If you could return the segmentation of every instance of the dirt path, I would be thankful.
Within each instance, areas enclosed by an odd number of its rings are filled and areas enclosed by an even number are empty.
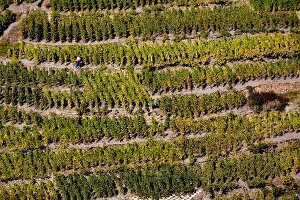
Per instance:
[[[300,77],[292,77],[294,78],[287,77],[289,78],[285,78],[269,79],[271,78],[265,79],[258,79],[249,81],[243,84],[237,83],[239,84],[233,85],[232,89],[239,90],[245,90],[247,86],[256,87],[267,84],[283,84],[287,83],[291,84],[293,83],[300,82]],[[200,95],[212,93],[219,91],[228,91],[228,86],[215,86],[213,87],[209,86],[202,89],[203,88],[198,88],[190,90],[186,90],[171,92],[160,94],[156,94],[152,95],[152,99],[156,100],[162,98],[163,96],[182,95],[186,95],[191,94]]]
[[[58,143],[52,143],[45,146],[45,147],[50,149],[50,150],[55,152],[67,149],[82,149],[87,150],[93,148],[108,146],[117,146],[131,144],[135,143],[137,144],[141,144],[145,143],[150,140],[150,137],[144,138],[140,138],[136,137],[138,138],[119,140],[114,139],[108,140],[107,138],[103,138],[99,141],[90,143],[70,144],[65,145],[61,145]],[[165,136],[159,136],[157,135],[152,137],[153,141],[163,141],[167,142],[172,140],[173,141],[177,140],[179,137],[172,132],[171,130],[167,130],[167,135]],[[205,136],[200,134],[194,135],[196,134],[191,134],[185,137],[190,138],[199,138]]]
[[[75,67],[75,63],[63,63],[63,64],[51,62],[45,62],[37,65],[33,60],[22,59],[20,60],[25,67],[32,69],[32,68],[45,69],[55,69],[53,70],[60,69],[68,69],[73,71],[88,70],[104,70],[102,71],[109,70],[114,70],[118,72],[120,72],[122,71],[119,66],[115,65],[108,65],[104,67],[97,65],[89,64],[85,65],[80,69],[76,69]],[[0,62],[4,63],[2,64],[7,64],[7,63],[12,61],[12,59],[1,57],[0,58]]]
[[[198,188],[194,193],[178,195],[173,195],[166,197],[161,198],[158,200],[209,200],[211,199],[209,194],[202,189],[200,188]],[[127,196],[129,197],[119,196],[115,197],[107,198],[107,200],[122,200],[126,199],[135,200],[151,200],[149,199],[142,198],[132,195]]]
[[[78,116],[78,113],[73,109],[65,109],[51,108],[43,110],[41,110],[37,108],[31,106],[25,105],[21,105],[23,106],[17,106],[18,109],[21,109],[27,112],[31,112],[29,111],[35,112],[44,116],[49,116],[53,113],[67,117],[73,117]]]
[[[19,41],[20,36],[19,33],[19,24],[20,20],[21,20],[27,15],[23,14],[25,15],[21,15],[20,19],[19,19],[13,23],[9,25],[9,26],[4,32],[2,36],[0,36],[0,43],[10,43],[14,42]],[[6,60],[6,57],[5,59],[1,59],[0,57],[0,61],[2,60]]]
[[[17,28],[18,30],[19,21],[17,21],[11,24],[10,25],[4,32],[2,36],[0,37],[0,41],[5,38],[5,40],[6,38],[8,42],[16,41],[18,37],[19,36],[13,36],[16,34],[10,34],[10,33],[18,31]],[[25,15],[21,17],[21,19],[25,17]]]
[[[281,83],[265,84],[257,86],[255,89],[258,92],[270,92],[272,91],[276,93],[282,94],[293,91],[299,91],[300,89],[300,82],[298,81],[294,82],[289,82]]]
[[[83,41],[75,42],[76,41],[68,42],[69,41],[63,42],[60,41],[56,42],[51,42],[53,41],[48,42],[44,40],[37,42],[33,41],[29,41],[28,39],[21,40],[27,44],[39,45],[43,46],[64,46],[81,45],[79,46],[97,45],[111,43],[126,44],[130,38],[119,38],[115,37],[117,38],[102,40],[104,41],[86,41],[88,42]],[[146,44],[150,45],[157,44],[162,44],[166,42],[178,41],[177,35],[173,34],[167,34],[167,37],[164,38],[160,36],[155,37],[154,39],[146,40],[146,41],[141,37],[135,37],[134,40],[135,41],[139,44]],[[209,32],[208,36],[206,37],[200,37],[200,32],[196,32],[198,33],[189,34],[185,34],[184,36],[180,38],[180,42],[193,42],[199,41],[204,39],[208,41],[215,40],[219,38],[220,38],[220,34],[217,32]],[[221,38],[229,39],[233,39],[239,36],[236,31],[230,31],[231,35],[227,37],[223,37]],[[280,32],[285,35],[289,33],[291,29],[281,29],[280,27],[279,32]],[[254,36],[260,35],[263,33],[243,33],[243,35]],[[269,35],[274,35],[274,33],[269,33]]]
[[[208,114],[205,115],[197,118],[192,118],[195,119],[207,119],[211,118],[224,116],[232,112],[233,113],[236,115],[243,116],[245,116],[253,113],[253,112],[250,108],[250,107],[246,105],[240,108],[235,108],[227,110],[224,110],[219,112]]]
[[[281,136],[276,137],[272,138],[269,138],[265,139],[265,142],[280,143],[285,142],[290,140],[299,139],[300,139],[300,132],[298,131],[296,132],[292,132],[284,134]]]
[[[43,11],[44,11],[48,14],[51,14],[51,10],[46,8],[43,4],[44,4],[44,1],[42,0],[38,0],[32,3],[28,3],[24,2],[23,3],[19,5],[13,4],[10,5],[8,9],[17,14],[28,15],[29,13],[30,12],[38,10]]]
[[[75,67],[75,63],[72,62],[68,63],[43,62],[39,64],[37,64],[32,60],[25,59],[21,59],[22,65],[23,63],[25,67],[32,68],[38,68],[42,69],[45,68],[50,69],[48,68],[57,69],[62,69],[66,68],[71,70],[78,71]],[[290,60],[288,58],[282,59],[276,59],[265,58],[261,59],[243,60],[234,61],[230,61],[226,63],[229,67],[231,67],[235,65],[246,64],[255,64],[268,63],[272,63],[280,61],[286,61]],[[105,66],[99,65],[87,64],[82,67],[82,69],[97,70],[109,70],[122,71],[126,68],[120,66],[116,64],[109,64]],[[175,65],[177,66],[167,66],[163,68],[157,68],[158,71],[163,71],[169,69],[176,71],[177,70],[183,69],[187,69],[192,72],[192,68],[187,66]],[[4,63],[5,64],[12,61],[12,59],[6,57],[0,56],[0,61]],[[139,64],[137,64],[132,67],[138,72],[142,70],[143,66]],[[208,64],[205,66],[214,67],[216,65],[212,62]]]

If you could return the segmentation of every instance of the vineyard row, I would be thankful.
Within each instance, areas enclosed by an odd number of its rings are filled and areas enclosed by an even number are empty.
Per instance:
[[[115,146],[106,146],[87,149],[77,149],[75,148],[52,151],[48,149],[32,149],[25,151],[18,150],[13,152],[0,154],[0,180],[8,180],[19,178],[47,177],[48,173],[58,172],[64,170],[77,169],[82,170],[92,167],[99,169],[106,167],[110,168],[149,163],[156,162],[178,162],[188,159],[190,163],[194,163],[199,158],[205,156],[209,158],[216,156],[225,156],[238,153],[246,143],[250,151],[261,151],[263,146],[263,140],[267,137],[280,135],[290,131],[299,131],[299,113],[293,113],[279,114],[275,112],[260,117],[255,115],[248,117],[239,117],[231,114],[226,116],[209,120],[192,121],[186,120],[173,120],[167,121],[165,127],[169,126],[172,130],[187,134],[193,132],[202,134],[204,131],[208,133],[202,137],[198,137],[187,139],[184,136],[177,140],[168,141],[150,140],[140,144],[135,143]],[[82,120],[85,124],[74,124],[79,118],[67,121],[60,117],[55,117],[51,122],[45,119],[42,132],[49,139],[57,139],[61,142],[71,141],[74,142],[78,141],[81,142],[87,137],[96,138],[99,130],[99,132],[114,125],[105,124],[104,120],[99,123],[95,118],[91,120]],[[148,127],[142,124],[138,124],[132,130],[136,128],[145,132],[152,131],[155,124]],[[10,132],[3,132],[4,140],[8,138],[5,142],[10,143],[15,138],[19,135],[6,135]],[[75,129],[85,126],[87,124],[87,132],[76,131]],[[26,144],[27,136],[21,142],[25,145],[30,145],[31,141]],[[107,123],[111,123],[115,119],[107,119]],[[113,135],[114,127],[109,133]],[[115,126],[123,127],[116,122]],[[39,140],[33,140],[41,143],[42,138]],[[57,134],[52,137],[52,133]],[[67,128],[70,127],[72,132]]]
[[[250,0],[250,3],[253,8],[254,6],[254,9],[262,11],[279,11],[286,10],[284,11],[295,10],[299,10],[300,8],[300,1],[298,0]]]
[[[254,115],[244,116],[236,116],[231,114],[221,117],[200,120],[196,120],[177,118],[171,118],[167,117],[164,122],[158,123],[154,118],[148,125],[145,118],[141,116],[131,117],[108,117],[104,115],[98,116],[69,118],[56,115],[46,116],[42,116],[34,112],[27,113],[23,110],[18,111],[15,107],[9,107],[5,109],[1,106],[0,113],[0,118],[2,125],[0,127],[1,132],[0,139],[0,147],[11,150],[23,150],[40,148],[52,143],[58,143],[63,145],[72,143],[73,144],[95,142],[105,138],[109,140],[113,139],[117,140],[141,138],[150,138],[156,136],[165,136],[167,130],[171,130],[176,136],[197,135],[206,134],[213,138],[217,135],[219,137],[224,134],[231,134],[242,135],[240,139],[251,141],[262,140],[265,138],[275,137],[285,133],[296,131],[300,128],[300,117],[298,113],[291,112],[285,113],[274,112],[266,113],[262,116]],[[16,124],[23,124],[27,125],[21,130],[10,125],[4,125],[7,121]]]
[[[56,46],[36,45],[20,43],[15,43],[10,46],[6,56],[21,59],[23,58],[33,60],[37,63],[48,61],[64,63],[72,62],[75,57],[80,56],[85,64],[103,65],[116,64],[120,66],[141,64],[145,66],[156,67],[175,64],[191,65],[208,63],[212,58],[215,64],[223,64],[229,61],[244,59],[252,59],[256,58],[261,59],[266,57],[273,58],[294,56],[299,53],[300,45],[299,34],[280,34],[260,34],[252,36],[245,35],[236,37],[233,39],[226,39],[189,41],[184,41],[176,43],[168,42],[161,44],[111,44],[107,43],[98,45],[84,46],[75,45],[69,46]]]
[[[96,88],[82,91],[78,88],[70,88],[70,91],[55,91],[35,86],[25,86],[21,85],[17,86],[12,84],[0,88],[0,95],[1,99],[0,103],[10,104],[16,106],[28,105],[43,110],[52,108],[71,109],[75,109],[80,114],[89,112],[95,109],[124,108],[129,112],[132,112],[136,108],[142,111],[148,111],[158,107],[166,113],[177,115],[184,109],[183,115],[187,117],[190,116],[199,116],[207,113],[211,113],[230,108],[240,107],[246,104],[246,99],[244,95],[241,91],[232,91],[221,93],[217,92],[210,94],[205,94],[201,96],[191,95],[185,95],[166,97],[164,96],[154,102],[150,97],[146,90],[140,90],[145,92],[143,93],[139,92],[139,88],[135,88],[135,93],[129,90],[127,92],[126,88],[122,91],[115,90],[113,87],[109,87],[104,90],[101,88],[101,84],[95,85]]]
[[[72,0],[50,0],[50,5],[53,10],[62,11],[78,11],[91,10],[114,9],[118,9],[120,10],[130,8],[134,8],[148,6],[153,6],[157,5],[158,6],[166,4],[172,5],[183,6],[199,6],[211,4],[219,4],[223,5],[232,3],[232,0],[78,0],[80,1]]]
[[[81,70],[75,73],[74,71],[66,69],[41,69],[33,67],[29,69],[19,62],[10,62],[5,65],[0,63],[0,76],[4,78],[0,80],[0,85],[12,84],[25,85],[56,86],[83,87],[90,90],[95,90],[102,87],[101,91],[108,91],[109,87],[114,86],[114,91],[120,92],[122,87],[127,89],[124,91],[134,91],[136,87],[146,97],[145,89],[153,94],[174,91],[180,91],[183,89],[190,89],[208,86],[213,86],[225,84],[243,83],[247,81],[252,80],[267,78],[300,76],[300,60],[297,58],[293,58],[287,61],[283,60],[265,63],[261,62],[256,62],[249,64],[233,64],[233,66],[216,66],[210,67],[197,65],[190,69],[184,69],[174,70],[170,69],[164,70],[155,70],[148,68],[142,69],[141,73],[137,73],[127,68],[124,73],[115,73],[113,70],[106,73],[98,69],[94,71]],[[126,95],[127,92],[121,95]]]
[[[232,91],[221,95],[219,91],[217,92],[199,97],[195,95],[189,95],[167,96],[163,96],[159,101],[159,108],[167,115],[179,116],[184,118],[193,117],[198,117],[210,113],[215,113],[220,111],[225,110],[236,108],[240,108],[246,104],[247,100],[242,91]]]
[[[245,155],[238,158],[232,158],[220,159],[216,162],[213,158],[202,166],[194,165],[185,166],[176,164],[153,164],[147,167],[134,169],[126,168],[111,171],[106,173],[98,172],[91,174],[78,174],[74,173],[69,175],[56,175],[54,181],[57,187],[57,191],[52,182],[48,181],[44,182],[38,182],[32,181],[28,183],[18,183],[4,188],[0,190],[0,196],[5,199],[30,197],[34,199],[49,199],[53,200],[62,199],[89,199],[115,196],[119,194],[125,194],[129,192],[142,197],[151,197],[155,199],[168,196],[175,193],[178,194],[194,192],[196,188],[200,187],[212,194],[216,191],[220,191],[224,193],[240,187],[239,180],[245,181],[250,188],[275,187],[271,197],[277,198],[283,194],[276,192],[275,182],[269,180],[279,180],[282,185],[287,184],[286,191],[296,196],[297,192],[287,185],[293,182],[291,175],[296,173],[300,169],[299,162],[300,153],[299,148],[299,143],[291,143],[289,146],[266,153],[261,153]],[[256,194],[259,197],[261,193]]]
[[[174,70],[170,69],[164,70],[153,70],[149,68],[142,69],[141,83],[146,86],[149,91],[152,91],[152,94],[172,91],[180,91],[183,89],[187,90],[209,86],[216,86],[226,84],[244,83],[251,80],[280,77],[300,77],[300,64],[299,59],[291,59],[287,61],[278,61],[267,63],[258,62],[249,64],[234,64],[231,66],[216,66],[212,67],[202,66],[196,66],[191,69],[184,69]]]
[[[96,109],[100,110],[112,108],[125,108],[129,111],[132,112],[134,108],[143,108],[145,111],[147,107],[153,109],[153,101],[148,95],[143,97],[141,93],[136,93],[136,95],[129,96],[130,93],[123,96],[123,92],[127,91],[121,91],[115,92],[111,86],[106,90],[102,91],[99,89],[96,91],[88,90],[90,91],[82,91],[78,88],[71,88],[68,92],[67,90],[61,91],[60,90],[56,91],[45,89],[44,90],[40,87],[30,86],[23,86],[7,85],[0,88],[1,103],[10,104],[17,106],[18,105],[22,106],[23,105],[32,106],[41,110],[44,110],[52,108],[70,109],[74,109],[80,114]]]
[[[193,33],[198,33],[205,37],[211,32],[217,32],[225,36],[230,36],[229,32],[233,30],[237,33],[248,33],[271,32],[278,31],[283,28],[293,28],[299,26],[299,20],[295,12],[258,12],[254,11],[248,6],[236,7],[212,8],[184,10],[173,10],[142,12],[141,14],[128,12],[110,15],[99,12],[84,12],[79,15],[72,13],[69,15],[60,14],[56,12],[52,13],[50,19],[46,12],[32,12],[25,18],[21,21],[20,26],[21,36],[25,39],[39,41],[43,40],[55,42],[59,41],[63,42],[94,41],[98,41],[123,37],[141,37],[145,40],[154,39],[158,36],[167,36],[167,34],[180,35],[190,35]]]
[[[20,61],[14,62],[16,61],[11,61],[6,64],[0,63],[0,77],[3,77],[0,81],[0,85],[3,86],[7,84],[28,85],[51,86],[58,86],[62,85],[75,86],[82,86],[82,79],[88,76],[92,76],[92,74],[85,71],[80,71],[79,74],[74,72],[67,69],[61,69],[55,70],[51,68],[50,69],[44,68],[40,69],[33,66],[30,68],[25,67]]]

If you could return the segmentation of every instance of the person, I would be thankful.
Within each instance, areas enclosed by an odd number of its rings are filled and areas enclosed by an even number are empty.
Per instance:
[[[76,65],[76,69],[79,69],[81,66],[81,59],[82,58],[78,57],[75,59]]]

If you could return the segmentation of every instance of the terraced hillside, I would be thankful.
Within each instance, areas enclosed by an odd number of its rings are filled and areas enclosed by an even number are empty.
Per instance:
[[[45,200],[134,199],[218,199],[222,200],[257,199],[300,199],[300,12],[300,0],[71,0],[1,0],[0,6],[0,200],[22,199]],[[81,56],[82,64],[81,69],[76,69],[74,60]]]

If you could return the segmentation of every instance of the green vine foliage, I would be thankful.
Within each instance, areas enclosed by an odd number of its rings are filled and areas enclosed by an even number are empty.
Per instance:
[[[59,196],[59,191],[56,189],[51,181],[36,181],[32,180],[26,183],[17,183],[4,187],[0,187],[0,198],[3,199],[32,199],[41,200],[45,199],[54,200],[58,200],[60,195]]]
[[[6,10],[3,12],[1,12],[0,17],[0,37],[8,27],[9,25],[15,21],[16,17],[14,13],[13,14],[10,10]],[[1,8],[1,4],[0,6]]]
[[[245,144],[245,140],[250,152],[262,152],[261,147],[255,146],[259,143],[261,143],[263,138],[270,137],[270,130],[272,136],[277,136],[287,132],[299,129],[299,114],[291,113],[281,116],[275,113],[268,116],[261,117],[255,116],[248,118],[244,118],[228,116],[220,119],[218,118],[211,121],[204,121],[194,122],[188,126],[188,121],[181,122],[181,124],[176,127],[172,121],[170,126],[174,131],[177,128],[190,126],[190,130],[185,130],[185,132],[196,130],[202,130],[207,131],[205,136],[201,137],[186,139],[180,139],[171,141],[149,140],[147,142],[139,144],[135,143],[131,144],[103,147],[97,147],[86,150],[84,149],[73,149],[53,151],[46,149],[41,149],[27,150],[26,152],[18,151],[7,153],[1,153],[0,168],[0,180],[9,180],[17,178],[40,178],[47,177],[49,173],[59,172],[65,170],[72,169],[85,170],[90,167],[95,167],[95,169],[124,167],[128,165],[134,166],[143,165],[156,162],[167,163],[172,163],[181,162],[186,159],[191,163],[204,156],[209,159],[221,159],[221,157],[226,157],[231,153],[237,153]],[[280,118],[275,121],[277,129],[272,131],[272,119]],[[294,168],[291,172],[296,173],[298,169]]]
[[[48,0],[45,4],[49,3],[53,12],[32,11],[20,21],[19,31],[24,42],[11,43],[3,49],[9,58],[19,60],[23,59],[32,60],[37,64],[48,62],[67,64],[74,61],[77,56],[81,57],[84,65],[92,64],[100,67],[76,70],[60,68],[27,67],[18,60],[0,65],[0,199],[29,199],[46,200],[81,199],[85,200],[114,197],[120,195],[132,194],[145,198],[159,199],[174,194],[180,195],[193,192],[201,188],[217,199],[230,199],[222,195],[239,188],[242,180],[251,189],[255,188],[254,199],[296,199],[300,193],[299,189],[292,176],[300,172],[300,140],[286,141],[280,144],[270,142],[273,138],[300,131],[300,114],[296,112],[272,111],[240,116],[230,113],[214,117],[204,115],[242,107],[251,101],[244,92],[229,89],[235,83],[243,84],[249,80],[300,77],[299,60],[300,43],[298,30],[300,25],[296,12],[299,8],[299,0],[249,0],[252,7],[244,5],[237,6],[230,0],[54,0]],[[7,10],[0,13],[0,36],[16,19],[16,15]],[[188,94],[182,95],[173,93],[201,91],[201,88],[227,85],[228,91],[200,95]],[[30,3],[34,0],[0,0],[0,8],[5,9],[11,4]],[[52,111],[72,112],[72,116],[46,114]],[[246,195],[236,194],[231,199],[249,199]],[[125,42],[110,43],[110,40],[124,39]],[[90,45],[72,45],[80,42],[91,42]],[[217,35],[217,39],[210,39],[212,34]]]
[[[46,69],[44,68],[38,69],[34,67],[29,68],[24,66],[21,62],[10,62],[4,65],[0,63],[0,76],[4,78],[0,80],[0,85],[4,86],[13,84],[20,85],[50,87],[54,86],[83,87],[87,90],[92,91],[98,91],[103,94],[112,92],[117,94],[120,105],[126,105],[126,99],[129,99],[128,90],[131,96],[141,96],[139,101],[133,100],[131,104],[145,101],[152,103],[146,91],[148,91],[153,94],[187,90],[209,86],[217,86],[225,84],[229,85],[237,83],[244,83],[251,80],[270,78],[289,77],[297,77],[300,75],[299,66],[300,62],[298,58],[293,58],[287,61],[283,60],[268,63],[258,62],[254,62],[250,64],[236,64],[230,65],[209,67],[200,65],[192,66],[192,70],[187,68],[176,70],[169,68],[161,70],[156,70],[152,68],[143,68],[140,74],[130,69],[120,73],[113,71],[104,72],[99,68],[93,72],[86,70],[82,70],[76,73],[72,70],[66,69]],[[112,86],[112,89],[108,89]]]
[[[174,194],[180,194],[192,192],[197,188],[202,187],[205,191],[213,193],[219,191],[225,192],[237,188],[240,179],[249,184],[251,188],[260,185],[261,188],[268,187],[274,187],[272,181],[269,181],[280,177],[282,183],[287,190],[291,190],[290,195],[296,192],[297,188],[290,189],[293,179],[289,177],[299,169],[299,142],[292,142],[287,146],[279,148],[278,147],[266,153],[260,153],[244,155],[237,158],[227,158],[216,161],[210,160],[206,163],[202,165],[190,165],[186,166],[179,164],[161,164],[154,163],[142,168],[138,167],[134,169],[127,167],[108,171],[104,173],[100,172],[80,174],[74,173],[67,175],[56,174],[55,179],[57,188],[55,188],[52,182],[31,181],[27,183],[15,183],[0,189],[0,197],[4,199],[15,198],[21,199],[25,197],[39,199],[86,199],[106,197],[111,197],[120,194],[125,194],[129,192],[142,197],[150,197],[156,199]],[[276,193],[269,194],[261,193],[257,193],[256,196],[262,195],[277,198],[286,194]]]
[[[138,75],[133,71],[129,71],[125,74],[119,73],[107,75],[100,72],[95,76],[90,76],[91,73],[83,75],[80,80],[74,75],[68,75],[65,73],[54,72],[58,76],[50,78],[43,78],[46,74],[53,73],[45,70],[39,74],[33,73],[31,77],[25,77],[26,73],[21,77],[16,78],[16,82],[11,80],[16,75],[9,75],[4,79],[2,83],[4,86],[0,88],[1,103],[16,105],[30,105],[43,110],[51,108],[57,108],[66,109],[64,108],[75,109],[80,113],[84,113],[93,109],[103,109],[108,107],[113,108],[125,108],[130,112],[135,108],[143,108],[145,109],[153,107],[153,101],[144,86],[139,81]],[[49,85],[53,84],[57,85],[66,84],[68,83],[72,83],[78,87],[71,87],[69,90],[59,91],[51,90]],[[63,78],[64,74],[70,78],[62,81],[58,78]],[[42,79],[39,85],[35,85],[34,83]],[[84,84],[84,88],[79,87],[80,83]],[[46,82],[49,87],[42,87]],[[29,84],[19,84],[23,81]],[[3,70],[5,75],[8,71],[8,70]],[[7,85],[3,82],[8,82]],[[18,79],[20,80],[16,85]],[[13,70],[9,70],[10,73]]]
[[[39,69],[33,66],[29,68],[25,66],[19,61],[13,61],[6,64],[0,63],[0,76],[4,78],[0,80],[0,86],[4,86],[8,84],[25,85],[32,86],[36,85],[43,86],[78,86],[78,87],[83,85],[82,79],[87,75],[91,75],[91,73],[81,72],[80,75],[76,74],[72,71],[67,69],[60,69],[56,70],[52,69],[47,69],[43,68]]]
[[[75,172],[69,175],[57,174],[55,180],[57,188],[55,188],[51,182],[34,182],[13,184],[0,189],[0,195],[3,199],[30,197],[37,199],[84,199],[113,197],[118,194],[127,194],[128,192],[143,197],[150,197],[156,199],[174,194],[182,194],[192,192],[197,188],[201,187],[208,192],[219,191],[224,192],[237,188],[239,179],[249,184],[251,188],[260,185],[263,187],[273,188],[275,184],[270,181],[280,177],[284,186],[289,190],[289,184],[292,180],[290,175],[299,169],[299,162],[295,162],[299,159],[299,142],[293,142],[284,147],[277,147],[268,152],[244,155],[236,158],[228,158],[216,160],[211,159],[201,166],[196,164],[187,166],[180,164],[168,164],[156,163],[150,164],[146,167],[138,167],[134,169],[127,167],[112,170],[105,172],[83,173],[79,174]],[[276,198],[286,195],[281,193],[266,193],[259,190],[254,196],[264,195]],[[293,191],[290,191],[290,195],[293,195]],[[275,170],[267,170],[271,168]]]
[[[237,83],[244,83],[251,80],[270,78],[289,77],[300,77],[299,63],[300,64],[298,57],[287,61],[280,61],[269,63],[262,63],[258,62],[250,64],[234,64],[231,66],[226,65],[224,66],[215,66],[211,67],[203,66],[195,66],[191,69],[188,68],[176,70],[169,68],[162,70],[157,70],[150,68],[143,69],[141,79],[142,84],[146,85],[153,94],[158,93],[180,91],[184,89],[187,90],[209,86],[217,86],[225,84],[231,85]]]
[[[166,5],[189,6],[195,6],[213,4],[219,4],[224,5],[232,3],[230,0],[161,0],[157,1],[153,0],[142,1],[134,0],[117,0],[113,1],[101,0],[82,0],[78,1],[74,0],[51,0],[50,3],[52,9],[59,11],[80,11],[87,10],[110,9],[127,9],[140,7],[145,6],[159,6]]]
[[[63,145],[72,143],[73,144],[92,142],[98,141],[104,138],[118,140],[140,138],[148,138],[154,136],[164,136],[166,131],[170,130],[178,136],[198,135],[207,134],[204,138],[190,140],[186,144],[191,146],[191,151],[185,150],[191,155],[203,156],[207,153],[212,154],[225,154],[233,149],[235,151],[239,150],[244,140],[249,142],[250,146],[257,141],[261,141],[264,138],[276,137],[289,132],[297,131],[300,127],[299,120],[299,114],[294,112],[281,113],[276,111],[265,114],[261,116],[255,114],[245,117],[236,116],[231,113],[223,117],[210,118],[206,120],[197,119],[197,120],[168,117],[165,121],[159,123],[153,119],[150,124],[146,124],[146,119],[140,116],[132,117],[110,117],[106,116],[80,117],[75,118],[58,116],[59,115],[43,116],[34,112],[27,112],[23,110],[19,110],[14,107],[0,107],[0,119],[1,123],[26,124],[22,131],[12,126],[6,125],[1,126],[0,147],[12,150],[10,151],[21,150],[36,149],[41,148],[45,145],[58,142]],[[216,151],[215,146],[221,147]],[[197,146],[194,150],[193,146]]]
[[[24,39],[39,41],[43,40],[55,42],[59,41],[63,42],[82,41],[98,41],[123,37],[140,37],[144,40],[154,39],[158,36],[162,36],[167,34],[182,35],[196,33],[204,37],[210,32],[217,32],[221,35],[226,36],[230,36],[229,32],[233,30],[237,33],[242,33],[279,32],[281,28],[296,27],[300,24],[295,12],[257,12],[246,6],[234,7],[222,7],[198,9],[177,10],[153,11],[139,13],[133,12],[123,12],[110,14],[101,12],[84,12],[80,14],[71,13],[70,15],[59,14],[58,12],[52,13],[50,20],[45,12],[31,12],[27,17],[22,20],[20,28],[21,34]]]
[[[290,148],[286,148],[281,151],[276,151],[269,153],[255,154],[245,155],[238,158],[231,158],[221,159],[217,161],[211,160],[201,166],[195,165],[185,166],[181,165],[157,164],[143,168],[133,169],[125,169],[112,172],[108,174],[99,173],[95,175],[84,176],[76,174],[65,176],[61,175],[56,178],[59,183],[59,187],[65,196],[70,195],[80,197],[84,194],[96,193],[96,197],[106,197],[110,194],[114,196],[117,185],[121,193],[128,191],[142,197],[150,197],[156,199],[174,194],[182,194],[188,192],[193,192],[197,188],[201,187],[208,192],[217,191],[225,192],[238,187],[238,180],[240,179],[248,183],[252,188],[256,183],[265,186],[272,185],[268,179],[283,176],[289,176],[290,171],[299,169],[299,165],[292,162],[299,158],[299,148],[293,149],[298,144],[292,144]],[[287,163],[281,159],[286,158],[289,162]],[[68,188],[76,188],[80,190],[66,189]],[[271,167],[276,170],[266,170]]]
[[[214,59],[214,64],[223,64],[229,61],[236,60],[247,59],[277,58],[278,56],[285,57],[295,56],[299,51],[299,34],[286,34],[276,33],[274,34],[258,34],[254,36],[249,36],[245,35],[236,37],[232,39],[228,39],[222,38],[214,40],[182,41],[177,43],[169,42],[161,44],[115,44],[105,43],[98,45],[81,45],[58,46],[36,45],[20,43],[15,43],[10,46],[6,56],[19,59],[24,58],[33,60],[37,63],[48,61],[67,63],[71,61],[79,55],[82,57],[83,63],[88,64],[102,65],[115,64],[122,66],[129,66],[139,64],[144,66],[155,67],[165,66],[177,64],[188,65],[203,64],[208,63],[210,59]],[[115,52],[119,52],[117,55]]]
[[[300,4],[299,0],[250,0],[250,4],[257,10],[264,11],[284,11],[295,10],[299,10],[300,8]]]
[[[246,98],[241,91],[232,91],[222,94],[217,92],[210,94],[200,95],[202,96],[190,95],[168,96],[164,96],[159,100],[158,104],[161,110],[165,111],[165,114],[183,117],[198,117],[205,114],[209,113],[218,112],[218,111],[241,107],[246,104]]]

